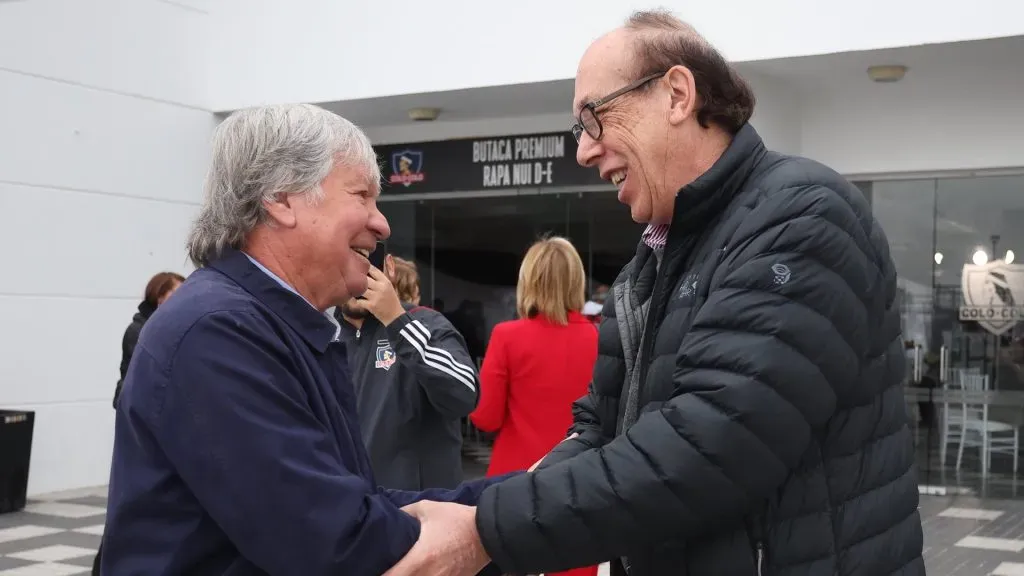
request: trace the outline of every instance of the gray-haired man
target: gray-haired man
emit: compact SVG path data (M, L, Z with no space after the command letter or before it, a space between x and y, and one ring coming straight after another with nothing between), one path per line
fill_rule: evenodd
M482 484L422 493L378 490L360 434L344 346L338 340L339 328L324 312L366 291L370 250L391 231L376 205L380 175L374 151L361 131L349 122L316 106L294 105L247 110L229 117L216 131L205 202L189 238L187 250L198 269L150 320L142 333L124 385L117 417L102 570L109 575L378 575L400 559L418 539L420 524L399 508L424 498L463 503L475 503Z

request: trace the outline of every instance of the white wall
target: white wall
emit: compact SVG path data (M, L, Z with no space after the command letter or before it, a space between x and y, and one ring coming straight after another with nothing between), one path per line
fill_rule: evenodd
M513 4L458 0L396 0L380 3L327 0L220 0L211 6L214 24L213 65L214 109L227 110L267 103L303 101L324 102L573 78L580 54L595 37L619 25L632 10L651 8L659 3L611 0L521 0ZM660 3L695 25L731 59L738 62L836 52L1017 35L1024 33L1024 4L1016 0L975 0L969 7L939 8L930 0L799 0L708 2L673 0Z
M166 269L187 273L183 247L187 227L200 199L214 115L204 110L208 101L204 72L208 18L201 1L125 0L32 0L0 3L0 203L5 220L0 232L4 253L0 285L0 408L37 411L29 488L31 494L107 483L113 432L112 394L118 375L121 338L151 274Z

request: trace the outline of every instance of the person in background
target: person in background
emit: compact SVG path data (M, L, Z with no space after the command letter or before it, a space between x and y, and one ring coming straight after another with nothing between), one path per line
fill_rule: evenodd
M425 531L410 504L425 499L460 503L455 514L472 515L471 506L491 479L463 484L454 490L411 492L379 488L362 439L344 344L329 310L367 291L381 295L387 279L376 269L371 279L370 253L391 231L377 204L381 179L376 154L364 133L350 122L316 105L294 104L245 109L221 121L214 133L204 201L187 241L188 254L197 269L148 321L128 371L117 410L102 563L105 575L379 576L410 550ZM471 544L447 534L457 566L474 556Z
M608 286L600 283L595 289L590 299L585 303L582 311L583 315L596 324L600 323L601 314L607 296Z
M564 238L552 237L535 243L527 252L520 267L516 295L519 319L497 324L493 329L481 370L481 402L470 417L474 425L483 431L497 433L487 474L493 476L529 468L565 438L572 421L572 403L587 392L597 354L598 329L580 313L585 298L585 274L581 258L571 243ZM598 571L596 566L559 573L574 576L594 576Z
M408 490L456 487L462 480L462 439L460 423L478 404L478 378L462 337L442 314L419 305L418 278L414 264L388 254L384 264L386 274L371 268L368 288L361 298L352 298L334 313L341 326L341 339L348 351L349 366L355 391L360 427L378 483L385 488Z
M170 272L160 272L153 276L147 284L144 294L144 298L122 338L122 356L120 366L120 377L117 382L113 399L113 408L117 408L120 395L129 366L143 327L158 307L178 289L185 279L181 274ZM102 552L102 545L96 554L91 572L92 576L99 576Z
M393 270L390 276L400 301L413 306L420 306L420 292L418 270L414 262L395 256L389 254L386 258L386 263L391 261ZM443 310L436 310L436 312L443 313Z
M124 334L122 341L122 354L120 366L120 377L116 386L113 401L114 408L116 408L126 374L143 326L162 303L175 292L185 279L179 274L171 272L160 272L153 276L147 284L144 294L144 298Z

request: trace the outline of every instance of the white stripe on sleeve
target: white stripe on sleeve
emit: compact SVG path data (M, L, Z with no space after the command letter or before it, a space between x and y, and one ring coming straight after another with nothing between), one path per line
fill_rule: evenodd
M413 332L417 333L421 336L420 340L427 350L442 355L450 366L456 370L466 375L472 379L476 377L474 369L470 366L460 363L445 349L429 346L430 331L418 320L413 320L410 324L413 328Z
M419 353L425 364L454 378L465 385L471 390L475 392L475 373L463 364L457 362L447 351L427 345L423 334L411 326L419 322L415 320L403 328L400 333ZM421 324L420 329L426 330ZM468 377L466 371L469 371Z

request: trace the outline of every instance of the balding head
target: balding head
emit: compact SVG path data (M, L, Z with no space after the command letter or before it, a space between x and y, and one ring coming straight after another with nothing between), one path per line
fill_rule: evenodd
M625 30L633 34L634 75L638 77L664 72L675 66L685 66L693 73L700 102L700 109L697 114L699 123L705 128L714 123L731 134L735 134L752 116L755 104L755 97L749 85L711 44L690 25L663 11L635 12L626 22Z
M635 221L663 224L670 221L676 192L708 169L724 150L733 135L751 118L755 101L751 89L715 49L694 28L664 11L635 12L622 27L603 35L587 49L578 66L573 110L578 122L574 129L580 143L577 159L581 165L597 167L603 178L613 181L619 189L619 200L629 205Z

